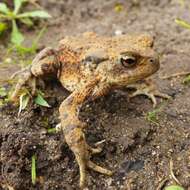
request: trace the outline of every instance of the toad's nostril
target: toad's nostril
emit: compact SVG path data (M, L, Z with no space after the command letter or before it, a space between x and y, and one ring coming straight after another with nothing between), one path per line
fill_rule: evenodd
M148 62L150 67L152 68L154 72L158 70L160 66L159 57L157 56L153 56L155 57L149 57Z
M159 58L157 57L151 57L150 59L149 57L149 62L152 64L159 64Z

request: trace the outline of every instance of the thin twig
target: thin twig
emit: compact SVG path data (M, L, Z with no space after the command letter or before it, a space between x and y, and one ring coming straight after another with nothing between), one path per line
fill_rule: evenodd
M161 181L156 189L157 190L162 190L163 187L168 180L168 178L167 178L165 179L164 179Z
M190 71L184 72L186 71L182 71L182 72L175 73L170 75L162 76L159 77L162 79L168 79L176 77L181 76L189 75L190 73Z
M128 181L127 179L126 189L124 190L131 190L131 180Z
M182 185L176 177L173 171L173 161L171 157L170 162L170 172L171 176L176 183L180 185Z
M107 140L104 139L100 141L95 143L94 146L98 146L102 144Z

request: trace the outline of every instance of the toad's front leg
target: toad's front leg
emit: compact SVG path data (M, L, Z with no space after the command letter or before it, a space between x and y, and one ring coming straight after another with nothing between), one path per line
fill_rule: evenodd
M78 118L78 114L80 105L86 100L91 97L93 89L94 84L92 83L89 85L84 87L84 89L80 89L80 91L73 92L66 100L64 100L60 107L59 111L60 111L61 124L64 135L67 143L74 154L76 159L79 166L80 174L80 186L82 189L85 185L86 177L86 169L89 168L101 173L108 175L112 175L112 172L95 164L91 161L90 162L90 158L93 153L97 153L101 151L97 148L93 148L89 146L86 142L83 130L85 126L85 123L81 122Z
M151 99L152 103L153 103L153 107L156 107L157 103L157 102L155 97L160 97L166 99L168 99L172 98L168 95L159 91L155 85L150 79L145 79L147 80L140 81L137 83L127 86L127 88L132 88L137 90L129 96L132 97L134 97L140 95L144 95Z
M57 52L53 49L51 47L47 47L37 54L37 55L32 62L32 64L24 69L13 74L11 78L13 78L19 75L19 79L16 86L11 98L13 100L15 100L18 96L19 93L23 86L24 86L27 84L32 87L32 94L35 94L36 86L36 78L41 77L45 76L43 75L53 74L57 75L56 74L58 67L59 62L55 59L57 59Z

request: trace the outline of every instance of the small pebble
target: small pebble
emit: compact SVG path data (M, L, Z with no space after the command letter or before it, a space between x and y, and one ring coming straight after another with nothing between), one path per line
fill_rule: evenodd
M122 33L124 32L120 30L116 30L115 33L116 36L124 34Z
M61 129L61 123L57 124L55 128L56 128L56 131L57 133L61 131L62 127Z
M6 58L4 61L4 63L8 63L8 64L12 62L12 59L10 58Z

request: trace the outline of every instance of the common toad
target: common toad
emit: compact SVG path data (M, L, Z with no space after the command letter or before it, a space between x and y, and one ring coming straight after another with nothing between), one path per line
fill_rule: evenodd
M123 35L111 37L103 37L91 32L89 32L77 37L66 37L61 41L58 49L46 48L39 53L34 59L31 65L17 74L20 74L20 78L13 93L12 98L17 99L20 90L24 85L28 84L32 86L32 93L35 94L36 84L36 79L51 75L56 77L62 83L63 87L72 92L61 104L59 110L61 122L61 127L67 143L74 154L79 166L80 174L80 186L82 189L85 185L86 177L86 169L88 168L107 175L112 175L112 171L101 167L97 165L90 160L91 155L100 152L101 148L91 148L86 142L83 131L86 126L86 124L79 120L78 115L81 104L88 100L93 100L106 94L115 89L119 89L123 87L130 86L137 88L137 90L133 95L144 94L148 96L156 103L154 95L160 96L166 98L169 96L161 93L155 89L150 91L147 83L139 86L136 82L140 81L155 73L159 68L159 60L158 55L153 49L153 40L151 37L144 35L135 36Z

